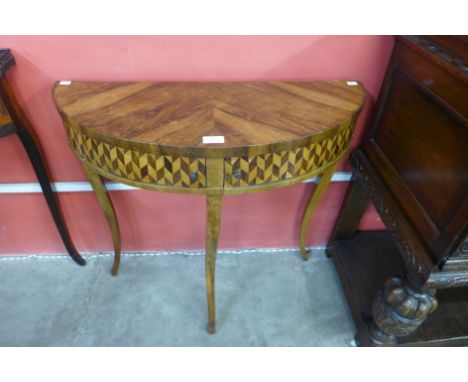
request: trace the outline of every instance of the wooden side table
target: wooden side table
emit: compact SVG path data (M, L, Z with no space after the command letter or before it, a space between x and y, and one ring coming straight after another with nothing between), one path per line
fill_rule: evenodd
M57 200L52 190L50 183L47 164L44 157L42 147L33 127L18 103L15 96L5 75L6 71L15 64L14 58L9 49L0 49L0 138L13 134L17 134L27 153L40 184L45 198L57 228L67 251L74 261L80 265L85 265L86 263L76 250L71 240L67 229Z
M145 189L207 195L206 255L205 259L208 306L208 332L215 332L215 261L220 227L222 196L264 190L290 185L320 174L321 180L311 197L304 212L299 238L301 255L306 260L305 239L310 218L329 182L337 164L346 152L350 144L356 120L363 104L364 93L362 85L354 81L304 82L182 83L129 83L60 81L54 85L53 97L66 127L71 147L82 163L108 221L112 232L115 254L112 274L116 275L119 267L121 247L118 224L111 201L107 195L100 176Z

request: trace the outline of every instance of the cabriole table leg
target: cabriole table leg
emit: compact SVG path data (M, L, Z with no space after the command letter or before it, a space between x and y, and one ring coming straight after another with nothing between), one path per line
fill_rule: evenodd
M112 202L104 186L100 176L94 169L85 162L83 162L83 166L102 210L103 210L110 228L114 247L114 261L111 272L113 276L117 276L119 267L121 251L121 242L118 222Z
M307 260L310 254L306 251L305 246L306 237L311 218L317 206L327 187L328 186L336 168L336 163L326 169L321 176L319 183L311 195L306 205L306 207L303 213L300 230L299 241L301 256L303 260Z

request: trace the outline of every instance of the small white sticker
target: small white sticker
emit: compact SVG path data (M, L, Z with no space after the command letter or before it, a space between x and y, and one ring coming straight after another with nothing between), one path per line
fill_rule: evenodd
M59 82L59 85L70 85L72 82L73 81L67 80L63 80Z
M224 137L225 136L203 136L202 139L203 143L206 144L223 143L225 142Z
M350 86L358 86L358 82L356 81L346 81L347 85Z

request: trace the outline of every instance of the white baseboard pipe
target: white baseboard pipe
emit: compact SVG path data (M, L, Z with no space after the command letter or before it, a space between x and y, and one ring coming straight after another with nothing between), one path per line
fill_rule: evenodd
M41 193L42 191L39 183L0 183L0 194L32 193ZM74 182L58 182L52 183L52 189L56 192L89 192L93 190L89 182L83 181L76 181ZM113 182L106 182L106 189L112 191L137 190L139 189L125 184ZM351 176L351 172L335 172L332 178L331 182L346 182L350 180ZM307 182L313 182L317 183L319 177L315 177L304 181Z

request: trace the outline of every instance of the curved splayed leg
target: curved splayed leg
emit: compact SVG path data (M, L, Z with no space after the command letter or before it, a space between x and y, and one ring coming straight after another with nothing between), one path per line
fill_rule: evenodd
M121 242L118 221L110 198L105 188L100 176L92 167L85 163L83 163L85 171L94 191L100 206L104 213L108 222L111 231L114 248L114 261L111 272L113 276L117 276L119 267L121 251Z
M299 244L301 256L304 260L308 260L309 254L305 248L306 237L311 218L330 181L336 168L336 164L333 164L326 169L321 176L319 183L311 195L306 205L303 215L300 228L299 240Z

